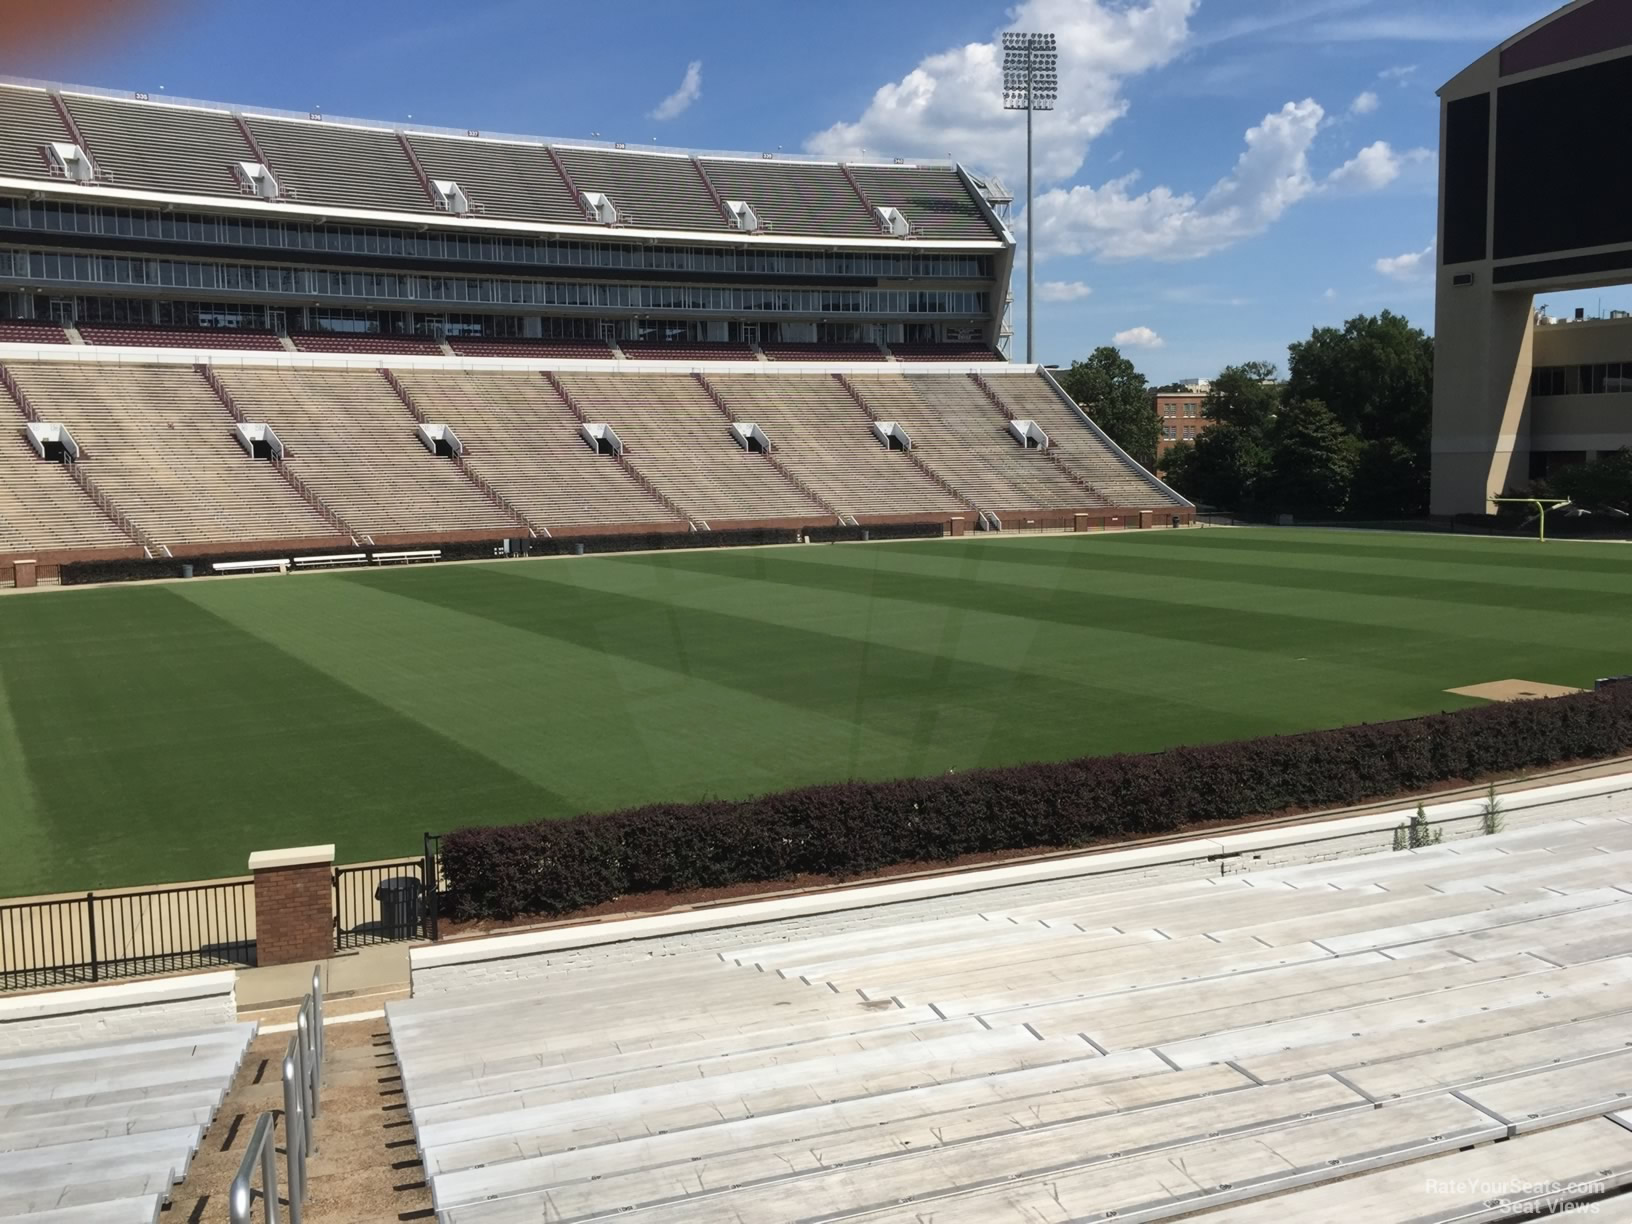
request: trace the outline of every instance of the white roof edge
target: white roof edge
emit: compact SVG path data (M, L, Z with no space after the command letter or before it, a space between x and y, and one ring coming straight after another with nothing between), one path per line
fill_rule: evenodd
M956 251L1000 251L1011 245L995 234L990 239L948 239L797 236L765 232L680 230L509 220L481 217L458 217L440 212L400 212L261 200L251 196L207 196L66 183L60 180L37 180L0 176L0 190L90 203L110 201L120 204L168 205L204 211L232 211L286 218L321 218L339 222L382 223L413 228L453 229L582 239L592 241L651 239L677 243L796 248Z

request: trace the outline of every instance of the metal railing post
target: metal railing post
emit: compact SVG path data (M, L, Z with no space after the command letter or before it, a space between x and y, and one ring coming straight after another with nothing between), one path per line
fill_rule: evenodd
M95 892L87 892L86 897L91 979L93 983L99 981L98 958L98 947L95 906Z
M251 1221L254 1195L252 1184L254 1170L257 1163L261 1166L262 1194L266 1224L279 1224L278 1191L275 1144L272 1133L273 1115L267 1111L258 1119L251 1139L231 1185L229 1201L229 1217L232 1224L247 1224Z
M285 1142L288 1194L291 1224L301 1224L301 1207L304 1199L306 1144L304 1070L302 1066L301 1036L298 1032L290 1045L282 1066L285 1130Z

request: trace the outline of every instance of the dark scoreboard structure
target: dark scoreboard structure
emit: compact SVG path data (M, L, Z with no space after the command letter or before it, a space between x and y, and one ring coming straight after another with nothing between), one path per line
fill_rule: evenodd
M1575 0L1481 57L1441 89L1440 195L1436 297L1436 374L1432 508L1439 514L1489 511L1489 498L1529 479L1534 294L1632 282L1632 0Z

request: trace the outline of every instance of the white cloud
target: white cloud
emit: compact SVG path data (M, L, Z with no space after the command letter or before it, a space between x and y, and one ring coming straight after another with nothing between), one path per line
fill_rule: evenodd
M1351 103L1349 109L1350 113L1356 115L1366 115L1375 112L1380 105L1378 96L1374 91L1366 90L1355 97Z
M1323 300L1328 302L1335 301L1338 296L1336 289L1329 287L1321 295Z
M1044 181L1066 180L1080 169L1092 141L1127 111L1121 88L1125 80L1168 62L1185 46L1197 0L1026 0L1012 8L1009 28L1054 31L1058 46L1060 93L1055 111L1035 114L1037 173ZM805 140L806 151L827 157L944 156L949 152L973 165L1014 179L1023 174L1023 116L1001 109L1001 51L997 38L928 55L900 80L881 85L858 120L837 123Z
M1362 149L1353 157L1328 175L1326 183L1335 189L1350 191L1366 191L1380 189L1396 179L1406 164L1425 161L1431 156L1427 150L1420 148L1397 153L1387 141L1377 141Z
M1147 326L1139 326L1115 333L1113 337L1113 344L1120 346L1147 348L1161 348L1165 343L1164 339L1152 329Z
M1375 261L1374 267L1377 272L1392 279L1403 282L1415 280L1431 271L1434 245L1432 242L1421 251L1407 253L1396 256L1381 258Z
M1082 281L1046 281L1037 284L1037 293L1040 300L1048 302L1065 302L1079 300L1092 294L1092 289Z
M648 114L650 118L661 121L674 119L687 110L701 96L702 60L693 60L688 64L682 81L678 89L659 103L657 107Z
M1413 76L1418 70L1418 65L1414 64L1390 66L1379 72L1378 76L1380 80L1398 82L1402 87L1408 83L1409 78Z
M1131 192L1138 175L1130 174L1096 187L1057 188L1039 195L1035 208L1036 237L1043 252L1052 255L1090 254L1113 259L1145 257L1174 260L1200 257L1263 231L1291 206L1318 188L1308 168L1308 151L1324 118L1324 110L1311 99L1288 103L1245 133L1246 146L1232 170L1199 199L1160 185L1138 195Z

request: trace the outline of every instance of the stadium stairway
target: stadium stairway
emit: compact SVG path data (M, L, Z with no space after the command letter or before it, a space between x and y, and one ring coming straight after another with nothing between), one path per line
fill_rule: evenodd
M564 960L528 980L394 1002L386 1007L414 1132L440 1219L451 1222L619 1220L742 1224L849 1219L907 1224L1102 1219L1338 1220L1348 1198L1372 1205L1365 1219L1511 1219L1529 1182L1532 1206L1632 1186L1632 818L1601 815L1443 846L1105 892L1090 879L962 895L960 913L898 906L837 935L745 934L723 952L653 956L630 944L589 964ZM1501 1169L1508 1192L1483 1187Z

